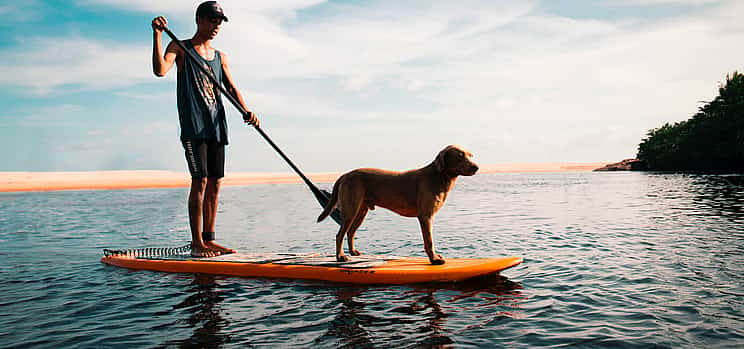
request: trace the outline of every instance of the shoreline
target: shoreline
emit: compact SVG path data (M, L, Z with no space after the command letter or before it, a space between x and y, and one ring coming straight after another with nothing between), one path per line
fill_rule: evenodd
M70 172L0 172L0 192L21 192L75 190L105 190L190 187L190 178L188 172L149 170L134 170L130 171L92 171ZM533 163L524 164L482 165L479 174L500 173L570 172L589 172L608 163ZM256 172L227 172L221 184L227 186L263 184L287 184L302 183L301 178L294 173ZM307 178L316 183L333 183L342 172L329 172L327 173L307 173Z

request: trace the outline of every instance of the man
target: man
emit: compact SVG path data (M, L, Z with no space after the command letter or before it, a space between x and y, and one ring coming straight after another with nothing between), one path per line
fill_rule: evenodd
M177 101L181 133L181 140L185 151L187 163L192 179L188 203L189 218L192 237L191 252L193 256L208 257L236 251L215 243L215 223L221 179L224 175L225 147L228 143L225 110L218 89L175 42L170 42L163 55L161 41L163 29L167 27L167 20L162 15L152 20L153 36L153 73L159 77L165 76L175 63L177 67ZM248 109L242 96L231 77L227 55L211 46L211 42L219 32L222 23L228 21L220 5L215 1L207 1L200 4L196 11L197 31L191 39L182 41L185 47L197 56L200 64L207 68L248 113L244 117L244 122L258 126L259 119Z

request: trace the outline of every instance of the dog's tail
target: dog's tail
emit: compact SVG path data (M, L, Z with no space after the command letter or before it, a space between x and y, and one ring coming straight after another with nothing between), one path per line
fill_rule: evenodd
M317 222L321 222L327 217L329 216L336 206L338 202L339 183L342 181L339 178L334 185L331 196L323 211L317 219Z

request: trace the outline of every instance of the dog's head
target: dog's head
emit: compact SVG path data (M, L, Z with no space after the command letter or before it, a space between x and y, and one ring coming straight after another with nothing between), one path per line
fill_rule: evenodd
M472 153L457 145L449 145L439 152L434 162L435 168L439 171L454 176L464 175L465 176L473 176L479 169L478 165L471 161Z

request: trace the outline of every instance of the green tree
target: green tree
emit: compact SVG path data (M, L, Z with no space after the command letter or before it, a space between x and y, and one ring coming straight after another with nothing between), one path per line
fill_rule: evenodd
M719 94L714 100L703 105L693 117L687 120L673 124L668 123L658 128L649 131L638 147L637 158L646 162L648 170L681 171L744 171L744 74L736 72L726 76L726 83L719 86Z

